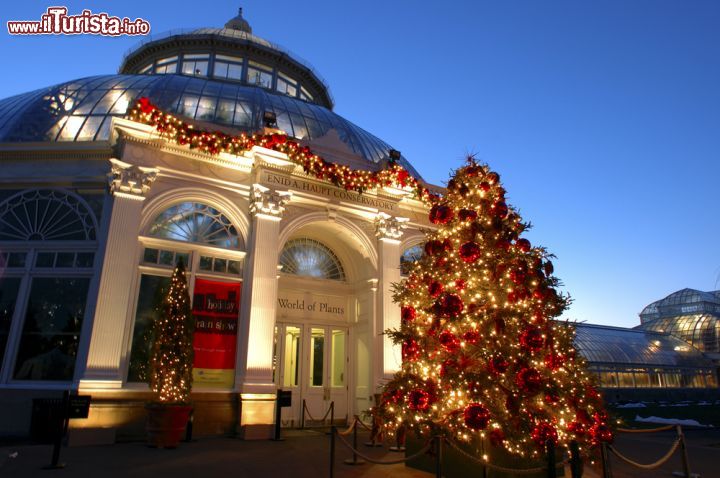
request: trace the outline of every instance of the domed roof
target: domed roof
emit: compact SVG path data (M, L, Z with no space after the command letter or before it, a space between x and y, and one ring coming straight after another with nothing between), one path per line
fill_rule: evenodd
M685 288L675 292L660 300L654 302L645 307L640 314L641 322L649 321L664 317L669 317L692 314L705 313L720 315L720 291L705 292L689 288Z
M230 20L225 24L225 29L230 29L243 31L248 33L252 33L252 29L249 24L242 16L242 8L239 8L238 15Z
M263 130L263 112L270 111L276 114L278 128L313 147L336 143L342 147L334 150L371 162L376 169L389 157L390 145L325 107L253 86L174 74L156 75L117 75L113 74L77 79L42 89L0 100L0 142L71 141L100 141L109 139L111 117L124 117L129 107L140 97L147 97L161 109L200 124L202 128L222 127L229 132L255 132ZM421 175L402 157L399 162L419 180ZM336 158L319 150L327 159L342 162L342 158Z

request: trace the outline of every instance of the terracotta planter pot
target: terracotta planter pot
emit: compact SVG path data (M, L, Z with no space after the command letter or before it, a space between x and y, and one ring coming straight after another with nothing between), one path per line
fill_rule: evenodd
M170 405L149 404L145 406L148 411L148 418L146 428L148 436L148 442L150 446L161 448L176 448L185 433L186 427L192 406Z

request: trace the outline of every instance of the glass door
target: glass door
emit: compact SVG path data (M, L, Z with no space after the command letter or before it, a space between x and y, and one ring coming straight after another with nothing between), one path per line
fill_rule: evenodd
M343 420L347 415L348 390L347 383L347 328L320 326L307 326L306 333L308 345L307 368L305 386L303 392L309 414L318 420L325 416L331 404L334 403L334 418Z
M302 340L302 325L278 323L275 328L274 357L274 380L278 387L292 392L292 406L282 409L282 426L288 427L299 426L300 413L302 412L302 403L300 381L301 374L303 341Z
M348 412L347 356L348 328L326 326L286 324L279 323L276 327L275 350L275 381L281 389L292 391L292 407L284 409L282 413L284 426L299 425L303 411L302 404L304 399L306 405L305 422L320 421L327 414L331 404L334 404L334 416L336 420L345 420Z

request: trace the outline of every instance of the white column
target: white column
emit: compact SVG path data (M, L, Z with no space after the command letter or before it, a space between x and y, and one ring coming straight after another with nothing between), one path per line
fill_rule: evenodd
M379 267L379 289L377 294L378 300L379 320L380 324L378 334L390 329L400 329L400 307L393 302L392 293L393 284L400 282L401 277L400 270L400 241L407 218L399 218L390 216L384 213L379 213L376 219L376 233L378 237ZM401 356L400 347L394 345L391 338L386 335L382 335L382 378L390 378L401 366Z
M112 171L109 176L109 185L113 203L100 280L97 304L94 317L85 373L80 381L80 389L121 388L123 380L121 370L128 305L131 301L131 287L137 267L134 261L141 218L142 203L157 175L157 169L135 166L116 159L110 159Z
M277 302L277 269L279 249L279 226L284 206L290 198L290 193L273 191L258 184L254 184L250 207L250 211L253 217L251 227L250 249L243 287L243 306L241 320L245 332L239 353L243 354L239 367L237 381L239 383L242 401L240 423L242 436L247 439L268 439L272 430L275 393L272 371L274 331Z

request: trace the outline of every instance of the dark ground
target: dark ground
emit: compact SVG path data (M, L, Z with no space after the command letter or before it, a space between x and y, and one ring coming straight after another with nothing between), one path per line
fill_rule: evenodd
M244 441L228 438L205 438L189 443L183 443L177 450L161 450L148 448L144 443L128 443L105 446L66 448L62 450L61 461L67 464L65 469L48 471L40 469L50 461L51 447L47 445L0 446L0 477L57 477L150 478L171 477L175 478L194 477L206 478L219 477L237 478L267 476L273 477L322 478L329 476L329 436L319 431L286 430L283 442L261 441ZM704 478L720 478L720 429L685 429L691 470ZM674 430L651 434L624 434L619 436L615 444L617 450L640 463L650 463L666 453L676 436ZM348 466L342 462L352 455L338 442L334 476L341 478L371 477L426 478L435 476L400 465L374 465ZM653 471L638 470L613 458L611 463L614 478L654 478L671 477L673 472L682 470L680 458L677 454L665 465ZM360 445L361 451L379 459L391 460L402 456L385 448L368 448ZM584 476L591 478L599 475L588 469ZM367 440L367 433L361 433L359 443Z

